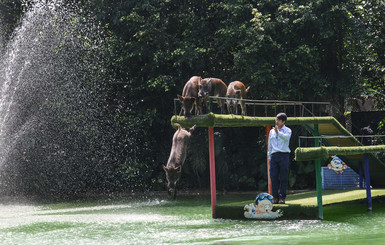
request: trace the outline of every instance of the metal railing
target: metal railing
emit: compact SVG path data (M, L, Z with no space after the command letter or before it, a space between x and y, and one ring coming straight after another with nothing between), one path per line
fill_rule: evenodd
M293 117L316 116L333 116L333 108L331 102L311 102L295 101L273 100L259 100L243 99L231 98L231 100L241 102L239 101L244 101L246 105L247 115L250 116L262 116L266 117L271 116L276 116L280 112L285 112L289 116ZM208 111L205 113L215 112L216 108L213 108L213 104L217 104L217 98L225 101L230 99L226 97L220 97L210 96L208 102ZM178 107L180 110L180 103L176 97L174 100L174 114L178 116Z
M315 144L315 140L317 140L319 146L323 146L321 145L327 146L328 144L328 139L332 139L337 140L337 142L336 146L341 146L341 140L344 139L350 139L353 144L352 146L369 145L373 145L384 144L385 139L385 135L351 135L347 136L339 135L322 135L318 136L298 136L298 147L305 147L314 146ZM308 140L312 140L310 144Z

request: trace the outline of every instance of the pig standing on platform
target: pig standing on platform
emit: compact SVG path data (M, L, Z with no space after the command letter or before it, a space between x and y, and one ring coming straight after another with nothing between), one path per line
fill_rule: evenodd
M195 104L195 115L203 114L202 113L202 107L200 101L198 97L199 87L199 83L202 79L202 78L198 76L194 76L189 79L189 80L185 85L182 92L182 96L178 94L178 98L182 104L182 107L179 116L185 116L186 118L191 116L194 106Z
M228 113L233 114L238 114L238 106L239 100L237 99L246 99L246 96L250 88L251 87L245 88L245 86L242 82L238 81L235 81L230 83L227 89L226 97L229 98L226 100L228 111ZM242 115L246 115L247 114L246 109L246 103L244 100L240 100L240 103L242 111ZM231 98L235 98L236 99L231 99Z
M224 97L226 96L227 89L227 85L220 79L216 78L204 78L206 79L202 79L199 83L199 89L198 98L202 100L202 104L206 109L207 111L208 107L209 96ZM218 105L221 110L221 114L225 114L225 105L224 98L216 98Z

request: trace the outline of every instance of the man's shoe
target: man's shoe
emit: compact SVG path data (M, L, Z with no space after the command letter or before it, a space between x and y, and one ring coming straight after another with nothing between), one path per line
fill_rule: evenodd
M278 204L279 203L279 199L277 198L273 198L273 204Z
M278 204L285 204L285 199L279 199Z

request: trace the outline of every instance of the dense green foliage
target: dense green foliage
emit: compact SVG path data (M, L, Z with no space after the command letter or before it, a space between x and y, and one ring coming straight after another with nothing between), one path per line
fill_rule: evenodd
M137 155L141 160L129 161L113 171L119 172L133 168L129 175L117 175L121 178L131 178L135 175L145 172L142 177L145 185L136 186L124 184L115 189L123 190L129 188L133 190L150 188L164 190L164 174L161 166L167 162L174 130L170 125L170 119L174 112L174 98L181 93L185 83L193 74L205 77L219 77L227 84L237 79L251 87L249 98L309 101L328 101L333 103L337 118L343 117L345 99L350 97L377 96L379 109L384 108L385 32L384 1L343 0L339 1L323 0L314 1L258 0L209 1L205 0L146 0L140 1L102 0L90 1L82 0L82 7L95 15L105 35L108 48L108 64L111 98L108 102L123 113L116 120L131 122L136 120L135 126L140 124L140 133L131 135L137 139ZM266 189L265 128L234 128L230 129L218 129L216 135L217 177L218 189ZM183 188L207 188L209 184L208 167L207 132L202 127L194 133L180 183ZM0 0L0 33L7 41L22 15L22 9L31 1L24 1L22 6L18 1ZM293 162L291 166L290 183L291 188L302 188L314 186L314 168ZM295 136L307 134L301 127L293 127L292 150L296 145Z

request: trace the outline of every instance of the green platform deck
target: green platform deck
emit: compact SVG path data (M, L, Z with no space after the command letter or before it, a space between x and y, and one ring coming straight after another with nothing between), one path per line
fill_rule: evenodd
M284 215L277 220L296 219L318 219L317 193L315 191L307 192L287 195L286 204L274 204L273 212L279 209L283 211ZM324 214L326 218L336 213L335 209L341 206L336 204L359 204L358 209L354 210L355 212L367 212L366 197L366 192L363 188L359 190L323 190L323 196ZM245 220L251 220L244 217L244 206L253 202L256 195L250 194L243 195L240 195L235 199L226 200L226 198L218 198L218 202L215 208L215 218ZM371 191L374 202L373 208L375 209L377 205L384 205L385 201L385 189L376 189ZM348 210L349 206L346 208L342 208L342 212L352 212L353 210Z

